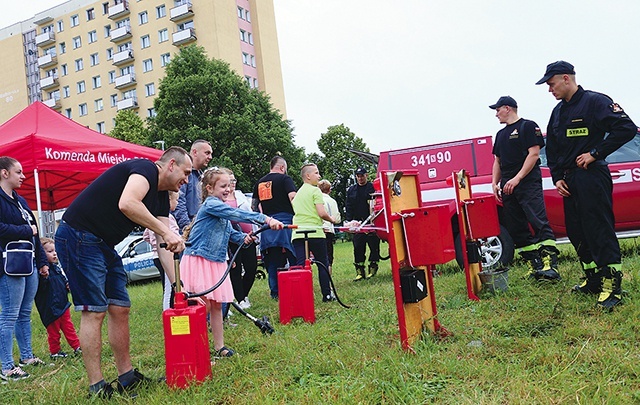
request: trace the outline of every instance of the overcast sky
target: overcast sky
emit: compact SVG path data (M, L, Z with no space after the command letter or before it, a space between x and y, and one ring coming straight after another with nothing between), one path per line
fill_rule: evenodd
M294 126L295 142L309 152L317 151L316 141L329 126L343 123L365 142L373 152L495 134L501 127L489 106L502 95L512 95L519 104L519 115L536 121L544 130L555 101L545 85L534 86L549 63L563 58L575 65L578 84L612 96L640 126L640 19L640 1L573 0L569 1L537 0L434 1L424 0L274 0L288 116ZM16 22L63 2L54 0L3 1L0 28Z

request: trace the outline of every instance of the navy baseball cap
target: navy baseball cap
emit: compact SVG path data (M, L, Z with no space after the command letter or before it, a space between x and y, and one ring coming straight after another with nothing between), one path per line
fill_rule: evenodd
M366 168L362 167L360 167L356 169L355 174L358 175L363 175L367 173L367 172Z
M574 66L566 61L557 61L547 65L546 71L544 75L535 85L539 85L545 83L552 77L559 74L568 74L575 75Z
M489 108L494 109L496 109L502 106L509 106L515 108L517 108L517 102L512 97L508 96L501 96L495 104L489 106Z

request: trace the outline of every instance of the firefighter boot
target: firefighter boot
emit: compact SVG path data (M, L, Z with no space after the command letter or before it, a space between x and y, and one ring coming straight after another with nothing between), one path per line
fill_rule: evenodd
M543 268L538 272L539 280L556 281L560 281L561 277L558 272L558 255L559 251L555 246L543 245L539 249L540 256L543 264Z
M530 279L539 280L541 277L540 272L543 268L543 263L540 254L539 250L532 250L528 251L523 251L519 252L520 256L525 260L528 268L528 271L525 277Z
M597 272L595 262L585 263L581 262L582 267L585 274L585 277L580 285L575 285L571 291L586 294L598 294L602 291L601 278L601 274Z
M369 278L373 277L377 274L378 268L378 263L376 262L370 262L368 267L368 271L367 278Z
M622 289L621 291L622 272L610 266L605 266L598 271L601 273L601 291L597 301L597 305L607 311L612 311L615 306L621 303Z
M358 281L362 280L366 278L365 268L364 263L355 263L356 275L355 279L352 281Z

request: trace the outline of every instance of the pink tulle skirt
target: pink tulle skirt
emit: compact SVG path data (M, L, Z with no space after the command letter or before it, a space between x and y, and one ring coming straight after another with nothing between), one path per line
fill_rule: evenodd
M227 267L227 263L213 262L199 256L183 255L180 262L180 266L181 278L184 284L184 290L190 292L201 292L207 290L216 284L224 274ZM234 301L234 297L232 285L228 275L222 284L214 291L205 295L204 297L221 303Z

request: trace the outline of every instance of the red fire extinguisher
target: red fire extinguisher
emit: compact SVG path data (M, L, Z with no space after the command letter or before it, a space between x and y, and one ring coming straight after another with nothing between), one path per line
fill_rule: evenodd
M185 293L181 291L179 263L179 255L174 253L174 262L176 278L176 290L174 307L163 311L163 320L165 347L165 359L167 384L173 388L184 388L195 382L201 382L212 376L206 309L205 305L199 300L188 301Z

